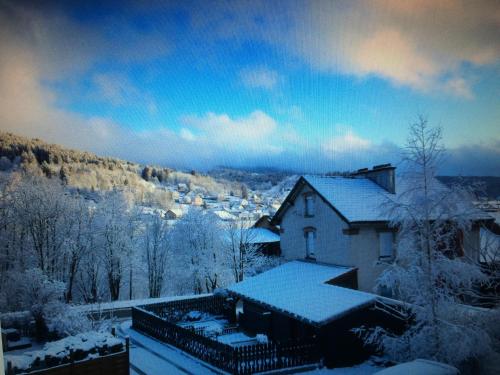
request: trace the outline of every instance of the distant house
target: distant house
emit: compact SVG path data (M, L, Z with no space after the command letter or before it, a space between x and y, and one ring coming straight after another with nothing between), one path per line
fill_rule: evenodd
M255 222L253 228L255 235L251 236L253 242L259 246L262 252L267 255L281 255L280 245L280 241L279 228L271 224L271 219L269 215L264 215Z
M179 202L180 196L180 195L178 191L173 191L171 192L172 196L172 200L176 201L174 202Z
M264 228L269 230L274 233L279 234L279 228L271 223L271 217L268 215L263 215L255 222L254 227L257 228Z
M364 348L362 341L350 330L357 327L377 325L401 330L401 321L390 317L375 306L381 297L349 288L356 286L356 272L355 268L328 265L304 260L289 262L253 277L246 279L227 288L229 294L239 300L236 309L240 326L247 332L265 334L272 340L279 341L313 339L319 344L318 349L328 365L349 365L368 357L371 353Z
M247 238L247 242L251 245L256 246L263 254L268 255L273 255L277 256L280 255L280 235L266 228L259 228L253 227L247 229L248 233Z
M281 253L286 260L303 259L341 266L357 268L357 283L361 291L373 291L377 278L395 254L396 229L389 226L389 215L384 205L388 198L398 199L398 186L406 183L401 178L396 181L395 168L388 163L369 169L365 168L348 177L316 176L301 176L271 221L275 225L280 225ZM463 239L457 242L476 254L468 254L477 258L480 246L479 226L473 226L470 231L463 233ZM488 218L480 214L477 219Z
M165 218L169 220L173 220L178 219L182 217L183 213L182 209L178 208L172 208L168 210L167 210L165 214Z
M192 200L191 204L197 206L202 206L203 204L203 200L201 196L197 195L192 199Z
M189 191L189 189L187 185L188 184L183 183L179 183L177 186L178 193L179 192L185 193Z
M220 219L224 221L233 221L237 219L237 217L229 212L225 210L216 210L212 212Z

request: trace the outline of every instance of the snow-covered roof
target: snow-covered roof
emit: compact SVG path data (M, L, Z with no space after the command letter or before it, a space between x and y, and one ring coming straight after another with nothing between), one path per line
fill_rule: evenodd
M355 178L336 177L305 175L305 180L315 189L349 221L383 221L388 220L388 216L383 211L382 206L391 194L371 180L363 177Z
M274 310L281 311L297 318L317 325L321 325L341 317L352 311L365 307L374 303L377 297L376 295L328 284L326 282L346 273L353 269L348 267L333 266L303 261L292 261L228 287L228 291L255 302L265 305Z
M176 215L177 216L182 216L183 212L184 211L180 208L172 208L167 211L168 212L170 212Z
M251 242L256 244L267 243L279 242L281 237L277 234L266 228L250 228L248 229L249 233L248 237L251 241Z
M416 183L411 177L401 175L396 177L396 194L392 194L368 178L360 177L325 176L311 175L306 175L302 177L329 203L338 210L345 219L350 222L390 221L390 213L387 207L387 202L392 201L397 201L402 202L407 199L408 193ZM490 216L483 212L474 208L466 202L463 202L459 208L470 215L471 219L481 220L482 219L491 219ZM435 178L432 183L432 187L437 193L450 190L437 180Z
M216 210L212 212L222 220L236 220L236 216L224 210Z

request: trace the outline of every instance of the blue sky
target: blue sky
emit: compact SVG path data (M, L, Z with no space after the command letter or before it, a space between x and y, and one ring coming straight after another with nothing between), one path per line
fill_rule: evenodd
M441 172L445 174L500 175L500 6L494 1L460 2L420 0L372 2L330 1L279 2L231 1L122 3L55 3L0 2L0 129L134 161L205 170L220 165L240 167L276 167L310 172L353 169L385 162L398 162L409 124L423 113L432 125L442 125L449 157Z

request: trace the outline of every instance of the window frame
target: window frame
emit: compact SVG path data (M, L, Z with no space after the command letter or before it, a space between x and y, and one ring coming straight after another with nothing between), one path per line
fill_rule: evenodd
M307 227L303 229L304 233L304 237L306 242L305 244L306 250L305 258L308 259L312 260L316 260L317 248L316 244L317 234L316 228L312 227ZM309 247L310 245L309 238L312 234L313 247L313 251L310 251Z
M379 261L392 261L395 259L396 247L396 239L395 232L392 230L379 230L378 232L377 230L378 240L378 257ZM382 255L382 236L385 235L390 235L391 237L391 254L390 256Z
M312 192L308 192L303 194L304 200L304 217L308 218L313 217L314 217L316 212L315 201L315 194ZM312 214L309 212L312 210ZM312 209L311 208L311 203L312 205Z

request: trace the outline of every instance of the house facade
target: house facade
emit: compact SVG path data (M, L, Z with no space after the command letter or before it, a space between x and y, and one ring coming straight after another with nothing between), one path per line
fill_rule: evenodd
M285 260L305 259L328 264L355 268L357 272L357 282L359 290L373 292L377 278L395 255L395 245L397 230L389 226L388 210L384 206L388 199L396 199L398 193L396 184L395 167L385 164L369 169L363 169L348 177L318 176L302 176L298 181L272 220L273 224L280 225L280 241L281 253ZM464 234L460 244L470 252L469 256L477 257L480 247L479 226L473 226L471 230Z

